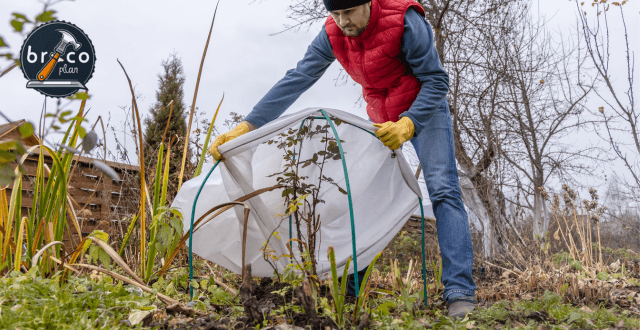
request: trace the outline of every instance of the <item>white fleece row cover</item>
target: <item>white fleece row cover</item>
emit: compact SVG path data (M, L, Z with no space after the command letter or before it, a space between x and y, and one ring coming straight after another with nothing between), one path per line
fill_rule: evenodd
M330 116L344 121L336 129L343 143L354 210L358 270L363 270L390 241L419 206L420 188L409 165L400 150L395 150L395 155L372 134L377 129L371 122L343 111L323 108ZM312 116L323 117L320 108L308 108L297 113L281 117L256 130L243 135L221 146L219 150L225 159L214 171L205 184L198 201L194 221L219 204L232 201L260 189L277 185L276 176L268 176L282 171L285 163L283 150L265 142L290 129L298 129L303 119ZM286 245L289 239L289 216L278 216L286 212L281 188L252 198L246 202L250 209L247 234L246 262L252 266L252 276L271 277L275 271L263 258L261 248L272 232L277 232L280 239L271 237L270 246L278 256L289 254ZM316 249L318 275L323 278L331 271L327 254L328 246L334 246L338 271L341 274L348 258L352 254L352 241L348 197L332 185L323 181L319 198L325 201L317 206L321 224L319 243ZM193 236L193 253L237 273L241 273L242 265L243 207L236 206L203 225ZM204 166L201 175L184 183L172 204L184 216L184 233L189 229L193 203L198 190L212 166L211 162ZM334 179L342 189L346 190L342 160L331 160L324 165L323 175ZM313 153L324 150L324 143L319 142L324 134L317 134L312 139L304 138L299 159L305 160L311 158ZM300 169L299 175L309 177L307 184L318 184L319 168L313 164ZM283 256L275 263L280 273L291 260ZM325 119L314 119L313 126L328 124ZM294 241L293 249L299 261L298 248ZM354 273L352 261L349 273ZM333 138L333 132L329 128L329 136ZM301 232L306 236L306 227ZM296 239L295 222L293 232Z

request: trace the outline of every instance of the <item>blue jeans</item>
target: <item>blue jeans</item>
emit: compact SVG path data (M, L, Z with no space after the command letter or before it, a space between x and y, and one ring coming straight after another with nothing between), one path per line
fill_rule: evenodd
M444 285L443 300L448 304L461 300L475 302L475 294L476 286L472 277L473 249L468 218L462 200L456 164L452 121L447 102L428 116L427 123L419 135L410 140L417 153L423 172L428 192L436 219L436 226L443 268L442 273L442 281ZM353 275L349 275L348 287L355 291ZM364 276L365 268L359 278Z
M447 101L429 116L427 123L419 135L410 140L417 153L423 172L428 192L436 219L436 227L442 262L442 281L444 285L443 300L449 304L459 300L475 301L475 294L476 286L472 276L473 250L468 217L462 201L456 164L452 122Z

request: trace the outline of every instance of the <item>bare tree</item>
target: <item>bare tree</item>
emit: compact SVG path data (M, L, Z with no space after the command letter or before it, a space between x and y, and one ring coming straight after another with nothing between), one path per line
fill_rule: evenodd
M503 192L496 184L502 171L498 170L498 147L507 137L497 118L497 112L504 101L505 67L498 54L500 48L524 13L526 6L525 1L491 1L489 2L447 2L441 7L432 7L428 14L437 33L436 44L450 78L450 91L448 98L453 120L456 154L459 167L460 184L464 203L471 210L481 223L482 241L482 253L485 258L492 258L496 252L501 252L509 244L505 229L511 228L521 242L526 245L513 225L506 216ZM447 7L450 15L443 15Z
M510 164L513 171L513 186L523 188L526 206L533 211L533 237L543 238L549 226L549 218L544 198L546 184L553 178L566 182L571 182L576 174L593 174L593 161L599 160L598 155L590 153L596 148L576 145L577 135L571 135L590 122L585 119L585 104L588 94L592 91L593 79L585 74L586 55L581 47L579 38L573 39L560 36L560 41L556 43L546 30L542 22L533 21L529 14L522 18L507 43L501 46L499 55L505 66L506 83L504 87L506 102L501 104L499 114L502 123L511 137L510 143L500 143L500 155ZM587 158L591 163L582 162Z
M640 139L638 129L638 118L640 114L635 111L634 84L634 74L635 54L632 52L623 7L626 1L621 3L604 0L600 2L596 2L584 8L583 3L575 1L579 13L581 33L586 43L587 53L598 74L598 88L594 90L599 99L607 106L599 106L597 115L601 116L603 120L604 132L600 133L599 129L595 130L611 147L618 159L622 160L631 180L618 180L628 189L629 197L634 199L636 203L640 200L640 157ZM617 51L611 52L612 35L610 36L610 24L609 9L617 9L619 16L614 19L622 24L622 29L616 33L624 36L624 52ZM622 63L626 70L626 76L621 76L615 72L612 66L612 61Z

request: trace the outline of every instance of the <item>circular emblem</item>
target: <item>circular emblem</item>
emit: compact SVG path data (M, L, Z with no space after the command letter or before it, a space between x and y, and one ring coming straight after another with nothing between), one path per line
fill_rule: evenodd
M58 98L69 96L76 93L80 89L87 89L86 84L93 74L96 60L94 47L86 34L79 28L73 24L63 21L51 21L40 26L33 30L25 40L20 51L20 60L23 73L28 82L26 87L34 89L45 95Z

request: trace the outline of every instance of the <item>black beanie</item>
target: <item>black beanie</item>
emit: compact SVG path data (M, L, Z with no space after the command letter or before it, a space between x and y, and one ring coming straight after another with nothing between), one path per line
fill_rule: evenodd
M371 1L372 0L323 0L326 8L329 12L336 10L339 10L346 9L362 5Z

